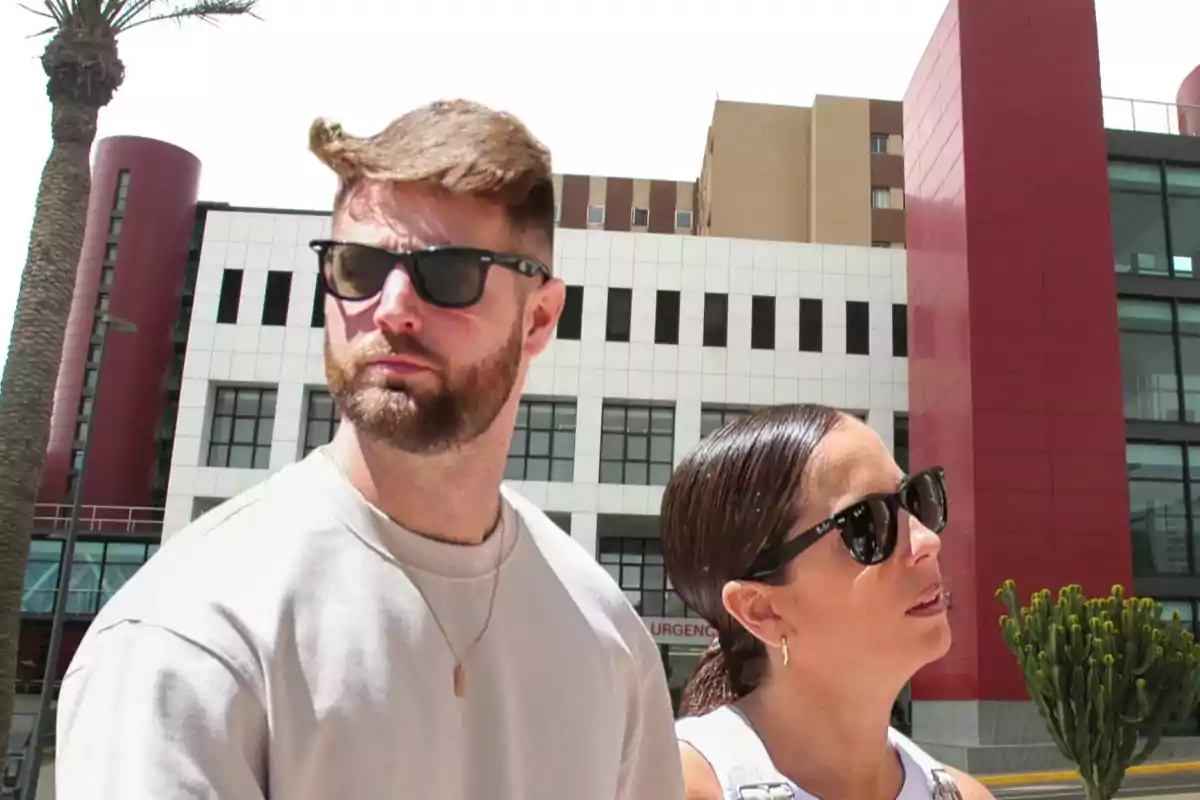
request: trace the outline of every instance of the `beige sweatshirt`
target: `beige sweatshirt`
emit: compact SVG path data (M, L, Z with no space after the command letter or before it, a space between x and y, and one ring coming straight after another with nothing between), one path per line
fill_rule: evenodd
M502 530L474 548L436 542L404 531L367 503L320 450L204 517L170 540L100 612L71 663L59 701L56 775L58 800L166 800L170 798L219 798L223 800L426 800L671 800L684 797L668 691L657 647L631 606L595 560L524 499L504 489ZM499 560L500 578L491 626L466 663L466 693L460 698L453 693L454 659L429 610L432 605L460 654L482 626Z

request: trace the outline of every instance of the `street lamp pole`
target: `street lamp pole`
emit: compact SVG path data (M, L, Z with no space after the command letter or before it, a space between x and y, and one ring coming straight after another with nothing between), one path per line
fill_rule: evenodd
M105 313L99 318L100 338L96 359L96 378L93 393L93 410L84 433L78 473L71 492L71 508L58 575L49 646L38 711L29 745L29 753L22 767L20 800L35 800L39 781L43 750L49 734L50 710L57 676L59 655L63 632L81 510L82 491L98 403L101 375L108 335L111 330L134 334L138 328L132 323Z

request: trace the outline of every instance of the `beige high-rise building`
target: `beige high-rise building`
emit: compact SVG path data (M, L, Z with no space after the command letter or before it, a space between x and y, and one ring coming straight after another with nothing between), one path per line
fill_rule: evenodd
M696 232L701 235L830 244L904 246L904 169L902 143L902 110L900 102L826 96L818 96L811 108L716 101L696 197Z
M904 175L901 104L897 102L818 95L811 108L725 101L716 101L698 182L684 182L576 175L555 175L559 225L565 228L703 235L748 239L888 247L904 247Z

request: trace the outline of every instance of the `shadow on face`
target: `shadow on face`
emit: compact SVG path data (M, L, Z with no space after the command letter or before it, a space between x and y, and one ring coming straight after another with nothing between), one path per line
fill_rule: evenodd
M361 432L408 452L433 453L474 441L494 425L505 406L515 404L514 389L523 378L530 358L545 347L561 309L561 283L540 284L536 280L496 266L489 267L480 301L466 308L445 308L421 299L408 272L398 266L389 273L378 294L365 300L348 301L326 296L326 371L329 387L343 415ZM457 245L502 253L515 252L542 259L529 237L514 232L503 207L482 199L419 185L366 183L352 191L333 217L334 240L369 245L397 253Z

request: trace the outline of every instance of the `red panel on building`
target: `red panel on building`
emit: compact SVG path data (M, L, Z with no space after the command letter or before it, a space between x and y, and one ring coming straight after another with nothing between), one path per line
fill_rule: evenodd
M1200 136L1200 67L1196 67L1185 79L1181 85L1177 95L1179 131L1181 135Z
M913 468L943 464L952 494L951 523L943 543L943 570L954 600L950 614L956 640L949 655L914 678L915 700L1026 700L1020 677L999 633L996 587L1011 577L1023 592L1077 582L1091 593L1106 593L1113 583L1132 583L1119 341L1095 15L1092 0L1009 0L1003 3L951 0L905 96L911 456Z
M49 443L39 496L39 502L67 502L67 477L76 443L76 427L106 254L115 243L116 256L109 296L109 312L138 326L136 336L112 331L107 341L99 391L90 424L93 428L83 499L84 504L146 506L151 500L159 432L165 403L167 379L173 356L173 332L178 318L190 237L194 228L200 164L192 154L164 142L137 137L113 137L100 142L95 155L87 225L56 391ZM124 170L130 171L119 235L110 235L120 176Z

